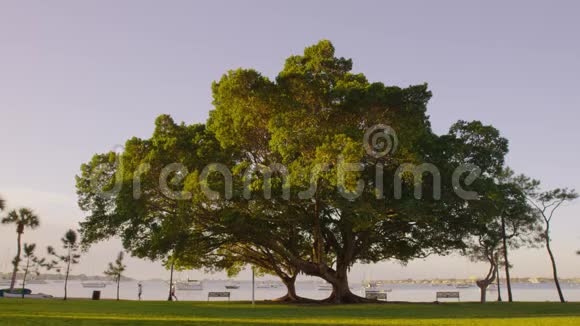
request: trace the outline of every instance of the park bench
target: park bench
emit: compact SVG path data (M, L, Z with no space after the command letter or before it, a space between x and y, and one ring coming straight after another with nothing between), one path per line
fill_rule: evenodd
M436 302L438 302L438 299L457 299L459 302L460 300L460 292L436 292Z
M387 293L383 291L365 291L365 298L369 299L378 300L382 300L387 301Z
M228 301L230 301L230 292L208 292L208 299L206 300L210 301L210 298L228 298Z

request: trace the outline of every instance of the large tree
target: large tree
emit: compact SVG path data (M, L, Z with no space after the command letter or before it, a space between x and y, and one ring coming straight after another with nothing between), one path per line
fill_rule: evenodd
M19 265L21 261L21 253L22 247L21 242L22 236L26 228L32 229L36 229L40 225L39 218L32 210L25 208L20 208L22 209L10 211L8 215L1 220L1 224L12 224L16 226L17 238L17 253L13 261L13 271L11 281L10 290L12 291L14 288Z
M211 113L206 127L177 125L167 116L158 119L154 136L149 140L131 139L122 154L99 155L83 167L77 182L80 207L90 214L82 224L83 236L89 243L119 235L128 251L149 256L152 252L169 255L185 266L199 266L232 270L246 262L286 279L290 298L296 295L291 287L298 272L320 277L332 284L331 302L365 302L349 291L348 270L357 262L372 263L391 259L403 262L466 247L465 242L477 224L475 217L495 172L501 168L507 148L505 142L492 127L461 121L446 135L437 136L431 130L425 108L432 95L425 84L403 88L369 82L364 75L352 73L352 60L335 57L331 42L322 41L305 49L303 55L291 56L274 81L253 70L241 69L229 72L212 85L215 109ZM109 192L106 196L99 196L94 185ZM461 182L468 184L470 192L463 189ZM178 234L179 251L173 235Z
M426 105L431 95L425 84L406 88L388 87L380 83L369 83L364 75L351 73L352 60L334 57L334 48L330 42L322 41L298 55L288 58L283 69L273 81L253 70L240 69L228 72L213 88L215 110L211 111L208 126L225 149L239 153L237 164L244 167L233 177L245 180L248 190L243 197L234 197L232 207L249 212L250 216L280 225L285 222L291 224L307 242L310 248L308 256L298 256L289 251L273 236L253 240L287 258L303 273L323 278L333 285L332 302L356 302L365 301L350 292L348 284L348 271L355 262L377 262L391 259L405 261L462 247L472 221L472 212L478 205L456 195L457 187L450 182L458 166L462 164L478 165L485 179L503 163L503 143L482 144L475 134L478 129L459 132L453 128L447 136L439 137L431 131L426 113ZM272 199L260 195L265 190L276 189L286 202L264 213L262 209ZM250 168L269 175L274 170L281 172L280 165L286 167L288 178L279 172L269 183L243 172ZM377 129L383 130L382 136L392 136L381 144L373 136L371 144L379 150L365 150L366 134ZM456 128L478 126L461 121ZM432 194L416 199L421 191ZM478 188L479 180L474 180L473 189ZM290 188L289 195L283 192Z

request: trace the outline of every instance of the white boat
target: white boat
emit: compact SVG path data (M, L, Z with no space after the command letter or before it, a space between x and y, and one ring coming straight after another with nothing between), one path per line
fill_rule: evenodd
M108 285L107 284L106 282L95 281L97 282L83 282L81 283L83 288L104 288Z
M227 289L239 289L240 287L241 286L237 283L231 282L227 283L225 285L226 290Z
M53 298L53 296L41 293L37 293L39 294L25 294L24 297L26 299L48 299ZM3 295L4 298L22 298L22 294L14 293L10 293L4 292Z
M196 291L203 290L203 284L201 281L195 280L189 280L185 281L180 281L176 282L176 289L182 291Z

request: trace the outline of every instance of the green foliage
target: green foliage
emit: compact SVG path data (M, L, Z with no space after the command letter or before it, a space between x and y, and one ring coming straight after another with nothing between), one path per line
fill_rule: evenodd
M47 269L55 269L59 274L63 269L65 272L64 295L64 300L67 300L68 279L72 266L79 263L81 255L80 252L80 245L77 232L76 232L70 228L61 239L62 247L64 253L60 254L51 246L46 247L48 254L53 257L53 260L47 264Z
M510 216L515 244L522 220L521 198L498 182L509 144L494 127L475 122L458 121L445 136L432 133L426 110L431 94L426 83L403 88L370 81L362 74L352 72L352 60L335 56L335 49L331 42L323 40L286 60L284 67L273 80L252 69L230 70L212 85L213 107L206 126L177 124L167 115L159 116L151 139L129 139L122 153L99 154L81 168L77 181L79 206L89 214L81 224L82 241L86 246L114 236L120 237L126 250L136 256L175 263L178 268L205 268L209 270L226 270L233 275L248 263L258 270L291 280L299 273L322 277L348 296L347 271L356 262L372 263L387 260L406 262L419 257L466 249L476 235L487 235L484 230L495 230L498 216ZM397 135L390 152L378 157L368 154L365 132L380 124L388 125ZM455 170L462 164L477 165L483 174L468 185L470 190L478 193L478 200L468 200L456 195ZM203 170L211 162L228 166L230 172L223 175L215 170ZM422 163L437 167L437 173L417 172ZM168 181L167 189L159 188L159 176ZM218 190L219 196L209 198L206 189ZM413 197L416 189L423 190L421 199ZM401 188L402 198L395 198L397 186ZM231 196L226 186L231 173ZM176 168L165 175L167 165ZM99 191L110 192L108 196L99 196ZM268 181L261 177L272 174Z
M114 262L109 263L108 268L104 273L106 275L116 280L116 281L119 280L126 269L126 266L123 261L124 260L124 256L123 252L119 252L118 256Z
M80 263L80 250L78 236L74 230L70 229L65 234L61 239L63 254L58 254L54 248L55 247L49 246L47 248L47 252L56 259L51 266L59 272L63 269L66 269L68 274L68 270L72 264L73 265ZM60 266L57 265L60 263L64 264Z
M22 208L18 210L13 210L8 213L6 217L2 218L1 223L4 224L15 224L16 228L18 234L22 234L26 228L32 229L36 229L40 224L39 217L31 210L26 208Z

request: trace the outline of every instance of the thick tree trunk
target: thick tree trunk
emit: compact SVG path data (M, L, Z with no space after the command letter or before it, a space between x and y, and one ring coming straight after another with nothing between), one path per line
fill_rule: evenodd
M296 293L296 288L295 284L297 275L291 277L285 276L280 276L281 280L287 289L287 294L279 298L272 300L275 302L300 303L313 303L320 302L320 300L317 300L301 297Z
M174 263L171 264L170 273L169 291L168 301L173 301L172 291L173 287L173 281L174 267Z
M14 259L13 264L13 271L11 280L10 291L11 292L13 291L15 286L18 269L19 263L20 263L21 249L21 237L22 233L18 231L17 236L17 253Z
M508 256L508 252L507 237L506 232L505 219L502 214L501 220L502 228L503 253L505 265L506 281L507 290L508 294L508 300L509 302L513 302L513 298L511 284L510 270L510 266Z
M478 281L477 284L480 289L480 303L486 303L487 287L488 289L489 283L485 281Z
M281 277L282 282L286 286L287 290L287 294L282 297L273 300L273 301L278 302L297 302L302 300L303 298L299 297L296 292L295 282L296 280L296 276L292 277Z
M494 283L496 276L498 272L498 266L496 263L497 259L497 255L495 255L495 258L492 256L488 258L490 263L490 269L488 273L484 279L476 281L477 286L480 288L480 303L486 303L487 295L487 289L490 284Z
M336 304L344 304L367 303L374 303L381 302L377 300L367 299L356 295L351 292L346 279L339 279L335 282L331 282L333 289L332 293L324 302Z
M557 268L555 258L551 249L550 242L549 231L547 231L546 234L546 247L551 261L553 272L554 281L558 292L559 298L561 303L565 303L566 302L560 285L557 272Z
M337 268L336 272L329 270L321 276L319 276L334 286L331 294L324 302L339 304L370 303L376 303L381 301L368 299L353 294L350 290L348 280L348 267L339 260L337 263Z

